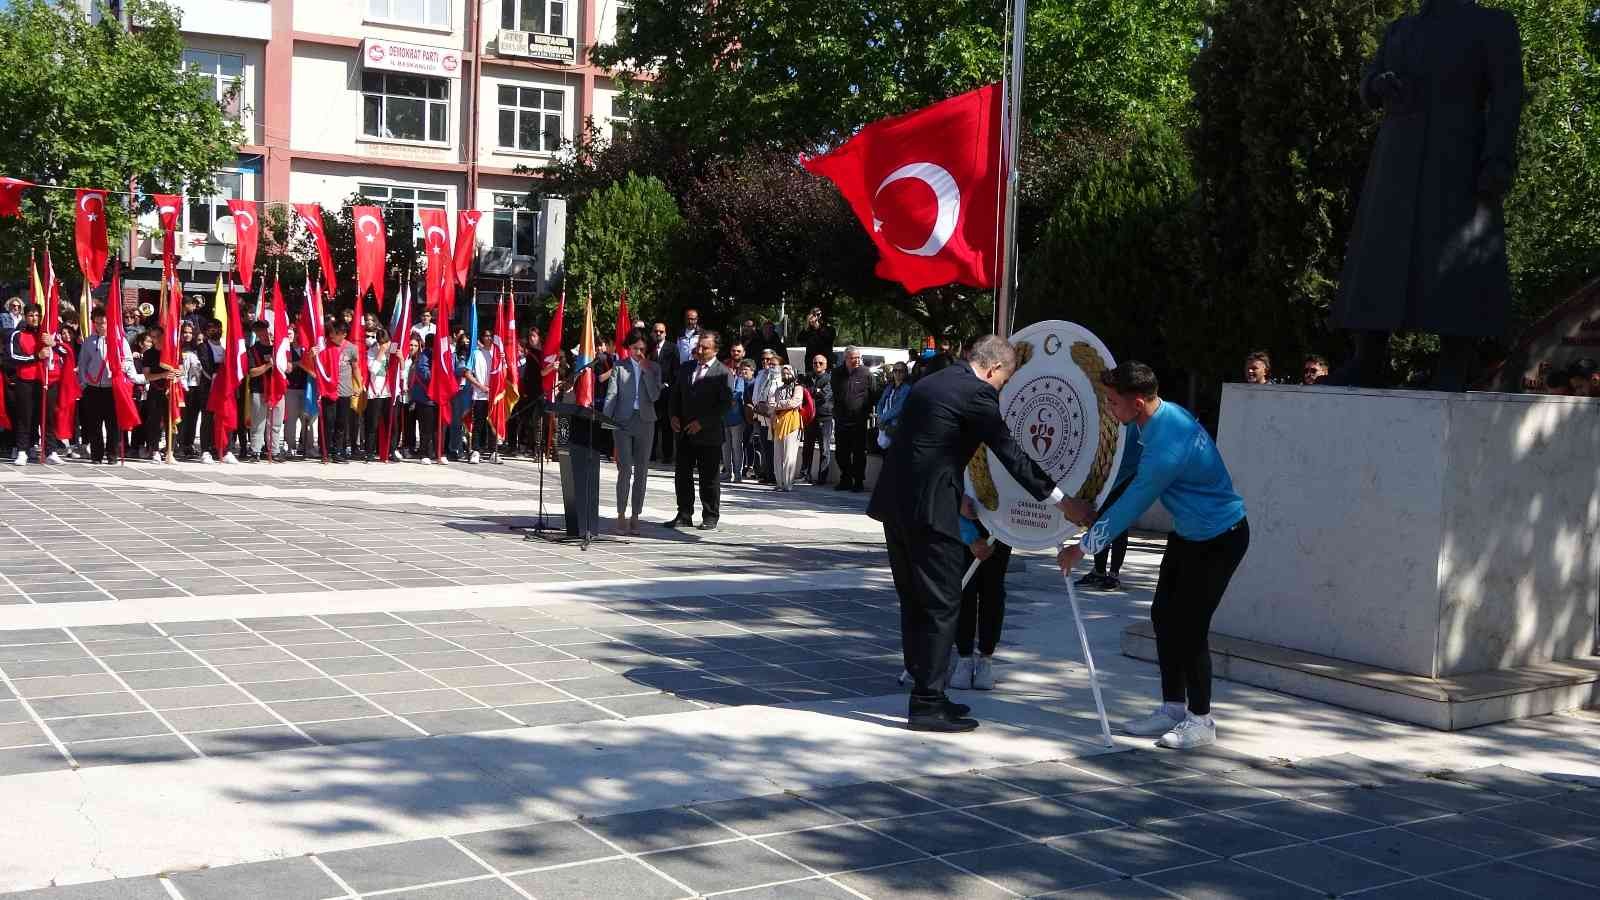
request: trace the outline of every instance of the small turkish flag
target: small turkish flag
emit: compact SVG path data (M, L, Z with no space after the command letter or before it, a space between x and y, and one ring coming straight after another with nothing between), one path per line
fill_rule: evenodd
M425 274L427 308L435 311L441 331L448 322L453 296L450 286L453 264L447 214L443 209L421 209L418 214L424 235L424 249L427 262Z
M105 206L107 194L104 190L79 189L76 194L75 245L80 268L91 287L98 288L102 281L107 260L109 256Z
M1000 185L1003 174L1001 147L1003 96L999 85L988 85L910 113L869 124L841 147L823 156L801 161L810 172L833 180L881 252L876 275L901 283L909 293L957 282L980 288L993 287L999 262Z
M0 177L0 217L20 217L22 214L20 205L21 201L21 193L23 189L34 186L33 183L10 177ZM0 409L0 417L4 416L4 411Z
M240 282L248 289L253 283L253 268L257 253L259 230L258 224L257 205L255 201L239 199L229 199L227 205L235 226L236 240L235 250L236 266Z
M475 234L482 215L480 210L459 210L453 262L456 279L461 288L466 288L476 248Z
M359 298L371 286L379 312L383 309L386 262L386 234L381 208L374 206L356 206L351 209L354 219L354 235L357 278L356 294Z
M330 245L324 228L321 205L316 203L298 203L293 205L302 223L311 235L318 250L324 290L331 295L337 291L337 284Z

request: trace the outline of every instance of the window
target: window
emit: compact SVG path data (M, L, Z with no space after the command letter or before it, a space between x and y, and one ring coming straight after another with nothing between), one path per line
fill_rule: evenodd
M182 55L184 69L201 76L211 82L213 95L228 117L236 121L240 118L243 95L243 81L244 61L242 55L204 50L185 49Z
M526 208L521 196L509 194L494 194L492 246L507 249L514 255L537 256L537 234L538 212Z
M448 139L449 101L449 82L444 79L369 71L363 73L363 134L369 137L437 143L446 143Z
M400 231L411 230L417 247L422 247L422 238L417 211L421 209L447 209L447 193L443 190L384 185L360 184L357 191L371 203L385 208L385 217L390 226Z
M567 36L567 0L502 0L502 16L501 25L503 29Z
M619 93L612 96L611 104L611 113L608 118L611 123L625 125L634 119L637 102L635 98Z
M564 92L556 90L501 85L498 90L499 116L499 146L508 149L538 152L556 152L564 136Z
M238 172L219 172L214 175L217 191L214 195L203 197L191 195L187 196L187 231L195 233L208 234L216 219L228 215L227 199L242 199L242 174Z
M623 35L635 33L637 26L634 16L634 9L632 3L618 2L615 11L614 34L614 42Z
M411 25L441 29L450 27L448 0L367 0L367 18Z

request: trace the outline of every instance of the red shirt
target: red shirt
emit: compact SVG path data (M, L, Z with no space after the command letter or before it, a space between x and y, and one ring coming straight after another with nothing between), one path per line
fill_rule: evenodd
M16 370L18 381L39 382L43 379L45 369L44 361L37 358L37 354L44 347L38 331L18 330L15 335L17 355L30 357L30 361L18 364ZM56 380L61 368L58 354L52 353L50 357L50 373L52 382Z

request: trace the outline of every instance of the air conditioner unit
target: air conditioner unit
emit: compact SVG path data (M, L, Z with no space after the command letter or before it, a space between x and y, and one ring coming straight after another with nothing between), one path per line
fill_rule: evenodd
M496 51L499 55L508 56L527 57L529 53L529 32L502 29L498 34L496 42Z

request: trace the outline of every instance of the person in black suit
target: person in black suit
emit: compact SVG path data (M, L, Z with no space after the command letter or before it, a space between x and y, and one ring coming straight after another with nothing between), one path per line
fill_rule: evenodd
M673 463L676 439L669 424L670 414L669 406L672 382L680 366L689 360L678 358L677 343L668 337L668 325L663 321L655 322L649 339L649 348L661 374L662 390L657 400L657 430L653 452L658 462Z
M678 439L675 472L678 515L663 524L667 527L690 526L693 515L695 477L698 472L702 513L701 530L717 530L720 513L720 469L724 422L733 402L728 371L717 359L719 336L714 332L702 332L698 338L694 360L684 363L677 372L670 390L670 427Z
M959 514L965 468L980 444L986 445L1021 486L1036 498L1061 508L1068 502L1049 476L1015 443L998 407L998 391L1016 369L1015 351L1005 339L992 334L975 342L968 361L958 360L915 384L901 412L896 437L890 446L868 508L868 515L883 524L895 585L900 600L904 662L915 683L908 707L908 728L917 731L961 732L975 729L979 722L966 716L968 707L948 701L943 689L959 612L966 547L960 537Z

